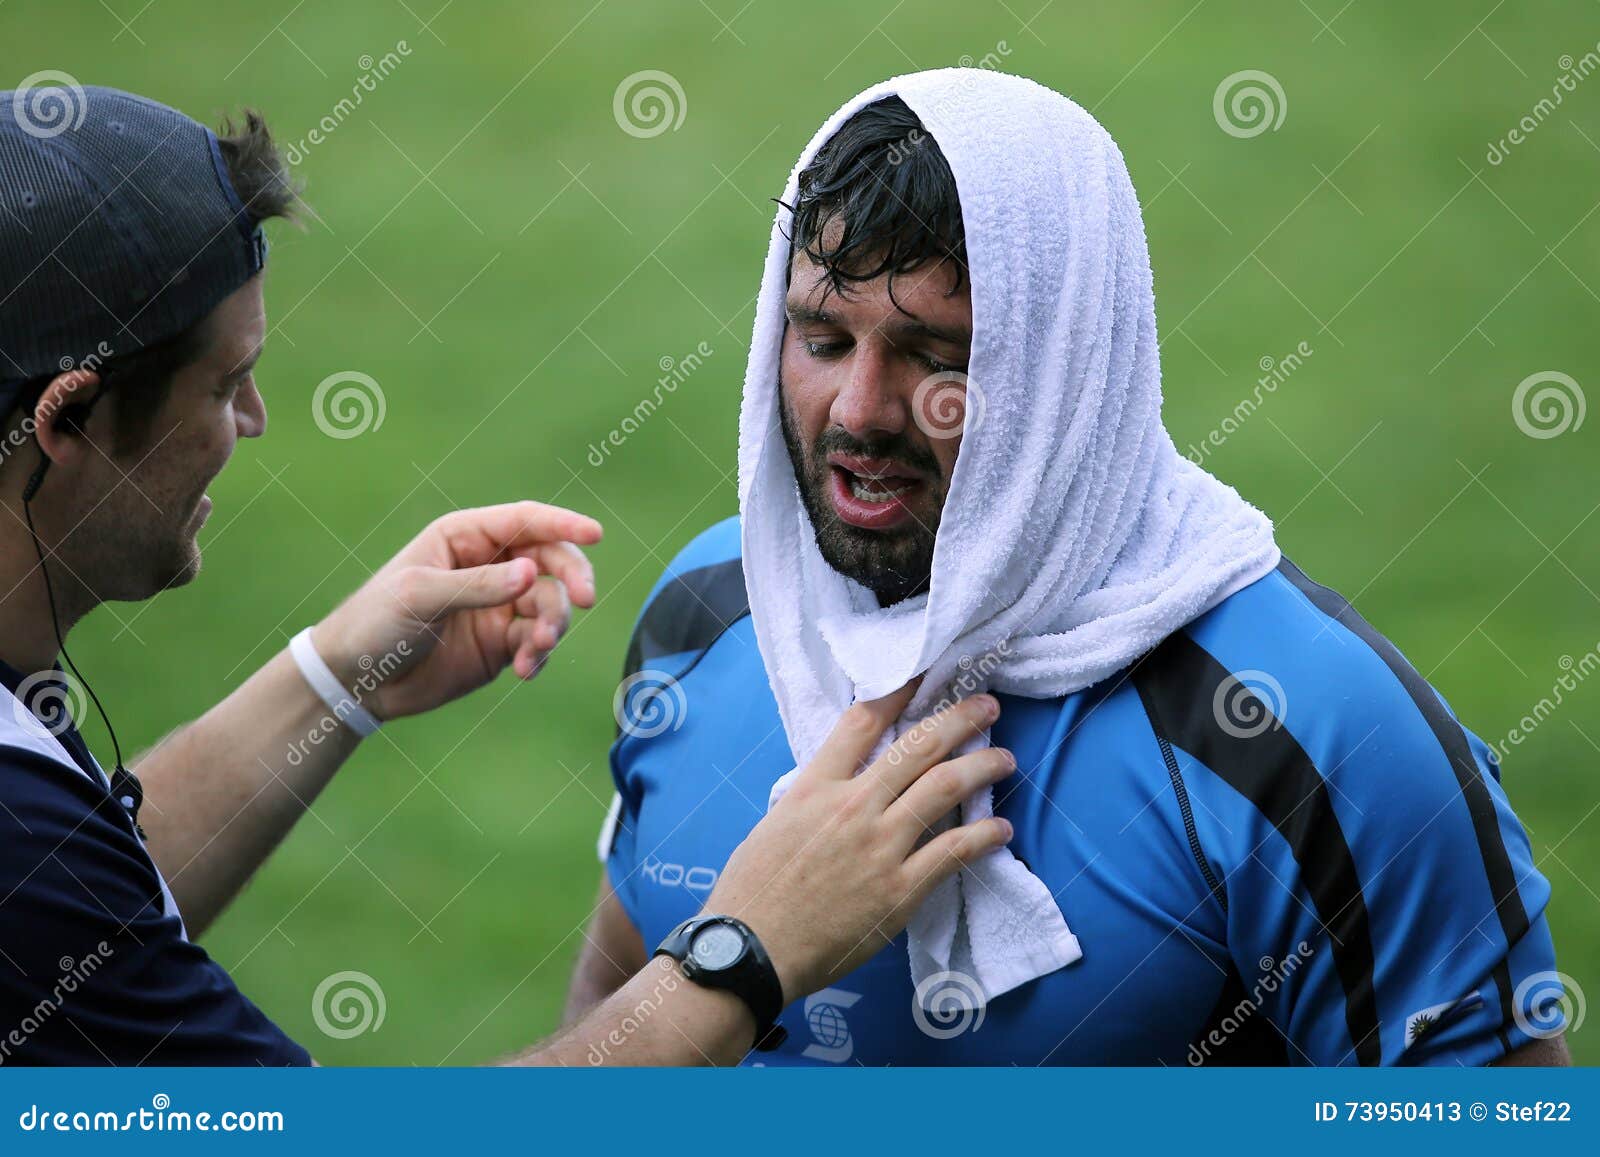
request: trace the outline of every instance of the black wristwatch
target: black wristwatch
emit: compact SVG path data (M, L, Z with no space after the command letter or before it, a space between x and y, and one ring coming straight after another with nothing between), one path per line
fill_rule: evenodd
M754 1016L757 1026L754 1048L765 1053L779 1048L787 1038L787 1030L775 1022L785 1006L781 982L767 954L753 930L735 917L715 915L688 919L670 931L653 955L667 955L679 963L686 977L703 987L730 992L744 1001Z

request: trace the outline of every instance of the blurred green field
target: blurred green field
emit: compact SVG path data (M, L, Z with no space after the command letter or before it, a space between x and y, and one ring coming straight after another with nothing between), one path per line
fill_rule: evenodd
M1529 374L1560 370L1594 396L1600 340L1600 78L1584 75L1552 110L1533 111L1600 41L1600 14L1579 0L1374 5L1175 0L1104 6L1049 2L658 4L630 0L511 2L12 0L0 7L7 86L45 68L150 95L208 121L245 103L261 108L286 142L340 118L300 164L316 214L304 232L277 229L267 293L274 324L260 379L272 426L215 484L201 580L148 606L112 605L91 619L74 648L130 746L143 746L214 701L444 509L524 496L558 501L603 518L599 600L532 688L505 680L431 717L399 723L365 746L205 943L251 996L326 1063L459 1064L489 1060L553 1029L598 875L592 845L609 797L610 702L634 613L665 562L701 528L735 511L736 408L773 197L814 127L848 95L890 74L987 58L1064 91L1092 110L1120 141L1145 205L1163 339L1168 423L1181 447L1228 427L1206 463L1274 516L1287 554L1354 600L1484 737L1496 743L1600 640L1600 418L1545 439L1526 436L1513 419L1512 393ZM1505 781L1555 893L1549 910L1562 970L1600 997L1600 680L1577 688L1506 760ZM368 972L387 997L380 1030L333 1040L313 1023L312 992L341 970ZM620 130L612 100L622 78L649 68L671 73L686 96L681 127L646 139ZM312 391L332 373L372 375L386 399L382 424L348 440L325 436L312 416ZM1246 138L1221 130L1212 103L1223 78L1253 68L1281 83L1287 111L1279 128ZM704 345L712 353L621 446L589 458L675 361ZM1229 416L1301 342L1309 350L1242 422ZM391 51L399 63L345 116L334 108ZM1576 1059L1600 1063L1600 1029L1571 1034ZM1486 153L1526 116L1536 125L1494 165Z

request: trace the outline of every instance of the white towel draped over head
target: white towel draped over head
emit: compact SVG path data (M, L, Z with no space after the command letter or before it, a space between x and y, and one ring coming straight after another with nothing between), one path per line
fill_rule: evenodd
M1131 664L1173 631L1273 569L1280 560L1269 520L1230 488L1180 455L1161 422L1160 374L1150 265L1139 205L1121 153L1109 134L1075 102L1029 80L980 69L944 69L895 78L859 94L825 122L798 160L782 201L794 204L799 173L853 112L895 94L917 115L950 164L962 207L974 326L962 440L938 532L929 593L884 609L864 587L831 569L819 552L780 430L779 367L789 251L789 210L777 211L757 309L740 419L739 482L744 570L758 644L793 754L802 767L853 700L878 698L927 673L901 724L921 718L942 701L984 689L1035 698L1059 697L1099 682ZM1007 851L999 851L950 882L918 911L909 928L911 965L920 998L931 1008L951 972L982 1002L1077 959L1081 951L1049 889ZM985 790L962 808L967 823L991 813L992 793Z

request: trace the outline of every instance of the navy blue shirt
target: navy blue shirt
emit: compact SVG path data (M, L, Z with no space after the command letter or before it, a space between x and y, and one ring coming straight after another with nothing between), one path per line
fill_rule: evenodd
M121 803L58 702L60 684L21 676L13 667L0 662L0 679L12 696L0 699L0 920L0 1065L307 1065L311 1058L251 1003L203 949L187 940L180 917L169 909L159 874L125 805ZM46 733L64 748L75 768L43 753L37 737Z
M1550 894L1483 742L1462 726L1439 694L1342 599L1286 563L1173 635L1129 669L1093 687L1052 701L1004 696L992 741L1016 753L1020 773L996 791L996 811L1015 826L1012 850L1048 885L1082 947L1082 959L948 1023L917 1008L903 935L854 973L786 1010L787 1044L747 1064L1484 1064L1561 1027L1560 984L1544 912ZM660 687L610 753L619 802L606 862L613 888L649 947L702 906L731 852L764 814L771 784L794 765L746 609L736 520L703 533L668 569L641 614L626 666L635 686Z

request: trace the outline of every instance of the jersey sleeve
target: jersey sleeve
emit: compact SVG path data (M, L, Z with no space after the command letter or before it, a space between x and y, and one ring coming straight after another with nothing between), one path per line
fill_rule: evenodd
M1270 992L1259 998L1285 1039L1291 1064L1489 1064L1536 1038L1554 1036L1564 1028L1563 987L1545 914L1551 886L1533 864L1529 840L1496 776L1485 745L1444 710L1447 731L1416 718L1382 718L1364 742L1318 757L1327 794L1304 799L1227 882L1234 914L1230 922L1230 949L1240 975L1259 977ZM1292 851L1299 824L1324 828Z
M625 771L619 769L615 743L611 755L613 780L617 787L599 841L599 856L610 885L629 913L635 911L634 887L637 874L636 838L639 803L638 794L628 785Z
M180 920L165 913L159 879L150 860L117 803L83 776L42 756L18 749L0 749L0 866L0 1026L0 1063L67 1065L307 1065L311 1058L240 992L226 972L182 933Z
M634 761L650 741L678 721L682 693L676 684L726 628L748 612L739 553L739 523L735 517L716 524L693 539L671 562L651 590L636 622L613 701L618 733L608 755L615 792L597 847L612 887L628 912L637 912L635 892L640 865L635 832L646 790L633 773Z

